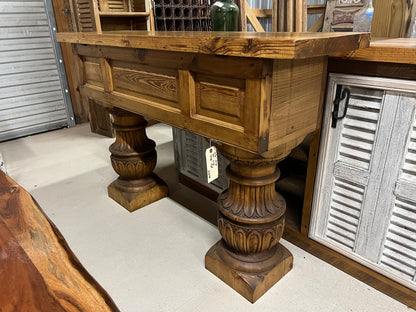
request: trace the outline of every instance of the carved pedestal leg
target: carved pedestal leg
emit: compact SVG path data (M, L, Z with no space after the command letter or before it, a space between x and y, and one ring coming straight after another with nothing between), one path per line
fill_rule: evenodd
M133 211L145 206L167 196L168 190L167 185L158 177L152 172L156 165L157 157L155 149L155 142L147 138L145 130L147 123L142 116L134 114L121 110L112 110L113 119L112 123L116 133L116 141L110 147L112 165L115 171L119 174L119 178L117 179L108 186L108 192L109 196L128 210Z
M291 269L293 265L293 258L290 252L278 242L284 231L286 204L282 196L275 191L275 182L279 179L280 172L275 165L289 153L276 151L267 155L260 156L229 147L223 146L221 150L222 154L230 160L230 164L226 171L230 181L229 189L223 192L219 197L218 226L222 239L209 250L205 258L205 267L250 301L254 302L261 296Z

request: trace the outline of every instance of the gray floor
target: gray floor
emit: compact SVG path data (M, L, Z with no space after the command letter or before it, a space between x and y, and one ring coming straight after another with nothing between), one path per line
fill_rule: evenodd
M158 160L156 171L169 185L170 196L131 214L106 196L106 187L116 176L110 165L108 147L114 140L90 133L88 124L1 143L0 148L8 174L32 194L49 217L59 228L72 249L86 268L108 292L121 311L217 311L275 311L288 312L367 311L388 312L415 311L388 297L287 242L281 241L294 254L295 262L293 270L280 281L253 305L247 301L204 268L204 254L220 237L216 227L193 213L189 209L215 209L215 204L178 183L174 165L171 129L167 126L160 124L148 128L148 136L157 142Z

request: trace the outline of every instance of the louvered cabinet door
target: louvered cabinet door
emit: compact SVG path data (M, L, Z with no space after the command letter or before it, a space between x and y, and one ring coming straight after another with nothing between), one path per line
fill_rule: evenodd
M130 11L129 4L130 1L126 0L99 0L98 2L100 10L104 12L126 12Z
M183 174L199 184L211 189L219 193L228 188L229 181L225 173L228 165L229 161L218 152L218 168L219 174L218 178L210 183L207 182L207 172L205 156L205 150L210 147L209 141L203 137L184 130L173 128L173 135L174 149L175 163L178 173Z
M74 16L77 26L77 31L82 32L88 32L101 31L97 25L96 17L94 13L94 8L97 3L93 2L97 0L73 0Z
M392 210L380 256L380 263L384 268L401 276L406 280L414 283L411 284L416 285L416 101L413 97L413 100L407 100L407 107L402 112L409 113L413 117L409 128L404 130L407 139L406 144L402 158L399 163L400 167L397 181L391 186L394 190L394 194L392 202Z
M330 78L322 130L320 151L313 203L310 237L337 251L358 261L415 289L416 247L416 163L415 134L416 82L392 79L331 74ZM345 117L336 121L333 121L334 99L345 91L349 89L350 95ZM346 101L341 99L337 116L342 116Z

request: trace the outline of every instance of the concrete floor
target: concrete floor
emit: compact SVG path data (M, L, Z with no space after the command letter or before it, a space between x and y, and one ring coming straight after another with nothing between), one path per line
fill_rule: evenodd
M90 133L88 124L69 129L65 129L1 143L0 148L8 174L31 193L51 220L56 224L83 265L108 292L122 312L157 311L239 311L324 312L363 311L392 312L415 311L283 240L283 244L293 253L295 261L294 269L254 304L250 303L204 268L204 257L207 250L221 238L215 226L191 212L192 209L216 209L214 203L178 183L174 166L172 136L170 127L160 124L148 128L148 136L157 142L158 164L155 172L169 184L170 196L133 213L129 212L107 197L106 186L117 177L110 164L108 147L114 140Z

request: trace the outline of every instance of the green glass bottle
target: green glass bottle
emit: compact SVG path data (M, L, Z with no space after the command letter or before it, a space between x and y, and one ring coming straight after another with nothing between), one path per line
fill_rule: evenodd
M210 12L212 27L212 31L238 31L238 23L239 9L237 5L231 0L219 0L214 3L210 8Z

